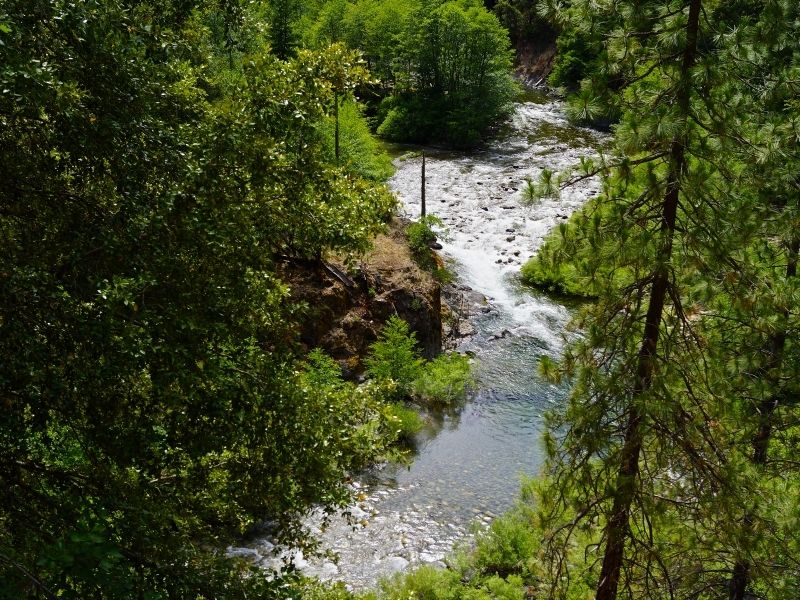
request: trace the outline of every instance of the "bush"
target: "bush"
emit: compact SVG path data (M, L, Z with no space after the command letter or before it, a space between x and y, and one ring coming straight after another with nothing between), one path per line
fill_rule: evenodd
M413 394L417 399L427 402L441 402L451 404L463 400L472 382L470 362L468 357L455 353L444 354L425 364L419 375L413 384Z
M421 358L414 333L409 331L407 322L394 315L389 320L379 334L379 339L370 347L370 354L365 360L368 376L380 382L392 381L395 385L393 397L398 400L411 399L421 400L427 403L436 402L452 403L463 399L471 382L469 358L455 353L442 355L428 362Z
M305 381L313 388L316 387L331 389L339 389L346 385L342 378L341 368L337 362L317 347L310 352L306 358L307 362L304 374Z
M437 239L437 234L433 228L443 226L443 222L437 217L433 215L427 215L416 222L410 223L406 229L406 234L410 251L414 259L420 267L436 275L440 268L430 247Z
M580 277L577 268L571 264L555 265L549 264L538 256L534 256L521 267L521 280L526 284L541 290L561 296L592 299L597 297L593 286L588 284L585 279Z
M377 120L380 124L377 129L377 134L382 137L397 142L425 142L436 137L434 133L439 127L431 115L435 110L428 106L416 96L404 94L397 94L383 99L378 107Z
M598 52L588 34L582 32L572 28L567 28L558 35L556 57L553 63L553 68L548 80L551 85L565 88L571 91L578 90L581 80L589 76L598 60Z
M595 299L603 293L613 292L629 284L632 278L629 268L612 264L597 252L594 240L599 225L607 219L611 205L605 196L598 196L573 213L567 222L562 222L548 234L537 255L524 264L521 270L521 281L542 290L564 296L576 298Z
M422 429L423 425L423 419L417 411L398 402L389 403L389 421L396 426L397 438L399 441L408 445L413 441L414 435Z
M494 574L505 576L512 574L528 576L528 563L538 550L540 533L537 533L523 511L517 508L494 520L488 530L477 535L476 540L476 546L473 558L473 566L480 572L484 574Z
M521 578L514 576L503 579L497 576L475 579L465 583L458 571L439 569L427 565L408 573L399 574L384 582L382 588L381 600L469 600L523 600L525 596Z
M463 598L459 574L453 571L438 569L431 566L423 566L418 569L406 574L399 574L382 584L382 598L386 600L406 600L410 598L417 600L457 600ZM484 596L486 600L490 600L488 596Z
M420 356L417 346L415 333L409 331L408 324L394 314L387 322L379 333L377 341L370 346L370 354L365 360L368 375L374 379L381 381L391 380L396 384L397 398L410 397L413 382L417 379L422 371L424 361Z
M419 220L408 225L406 232L410 248L415 257L428 255L430 252L430 245L437 241L437 235L433 228L435 226L441 227L443 224L440 218L433 215L426 215Z
M372 181L385 181L393 174L394 169L390 158L378 141L372 135L362 109L358 104L352 101L345 101L340 104L339 111L340 151L339 164L349 172ZM335 122L334 117L328 117L321 126L320 131L324 139L324 147L327 158L331 163L335 163Z

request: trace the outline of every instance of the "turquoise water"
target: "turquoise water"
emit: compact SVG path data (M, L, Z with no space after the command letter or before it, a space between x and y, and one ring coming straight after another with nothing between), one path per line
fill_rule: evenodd
M380 484L403 489L384 503L384 509L403 510L405 505L415 509L423 508L436 520L464 524L477 516L493 516L509 508L517 495L521 477L535 475L543 459L541 437L544 413L562 400L567 390L544 381L538 373L538 360L544 354L555 356L561 348L559 335L569 317L568 309L509 283L526 309L539 314L540 327L551 327L553 336L537 337L535 330L515 320L512 315L498 311L475 317L476 335L458 349L475 353L475 390L463 407L444 414L431 416L434 425L419 435L416 456L409 466L396 465L387 467L376 476Z

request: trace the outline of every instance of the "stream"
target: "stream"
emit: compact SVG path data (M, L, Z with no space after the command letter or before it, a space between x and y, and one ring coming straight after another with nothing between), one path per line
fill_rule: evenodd
M535 474L543 459L540 439L543 412L563 399L566 390L543 381L536 372L540 355L559 355L570 314L569 308L518 283L519 267L536 252L548 232L598 191L597 183L589 180L562 193L561 197L526 206L521 199L526 176L536 180L543 168L559 171L577 164L581 156L593 155L608 139L604 134L568 124L561 102L533 93L517 106L511 122L485 149L463 153L426 148L427 212L441 218L447 231L440 253L475 307L469 322L475 333L457 348L475 355L476 390L461 409L432 416L430 426L418 436L416 454L411 465L386 465L353 483L358 501L345 516L335 517L323 528L321 515L311 515L307 526L320 538L322 548L337 553L339 558L306 558L298 550L290 557L298 569L326 580L342 581L353 591L375 588L381 578L426 562L442 566L455 545L468 541L472 531L514 505L522 476ZM419 215L421 157L395 158L396 172L388 183L401 200L404 215L415 220ZM263 539L250 548L231 548L228 553L247 555L267 566L277 565L271 543Z

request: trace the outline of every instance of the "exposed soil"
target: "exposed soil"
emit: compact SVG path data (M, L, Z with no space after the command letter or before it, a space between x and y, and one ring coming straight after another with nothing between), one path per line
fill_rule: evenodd
M346 377L357 377L363 370L362 360L381 327L394 314L408 322L410 330L414 332L424 357L431 358L442 352L442 319L441 286L432 275L422 270L411 257L401 222L396 219L390 223L387 233L376 237L373 250L353 265L347 265L339 258L331 257L323 261L286 261L279 268L280 277L290 286L292 299L306 305L299 337L301 343L308 348L320 347L340 363Z
M556 49L555 37L542 37L537 39L522 40L517 44L515 60L515 72L518 78L528 87L537 87L546 83L546 79L552 70Z

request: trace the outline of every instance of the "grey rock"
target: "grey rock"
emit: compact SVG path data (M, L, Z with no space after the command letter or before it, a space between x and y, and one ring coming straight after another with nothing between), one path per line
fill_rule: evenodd
M409 561L403 557L397 556L393 556L385 559L381 562L382 569L389 573L399 572L404 570L409 566Z
M251 548L235 547L228 547L226 550L226 556L233 558L243 558L255 561L262 557L257 550Z
M339 573L339 569L334 563L330 562L325 562L322 566L319 573L319 578L331 578L335 576Z

